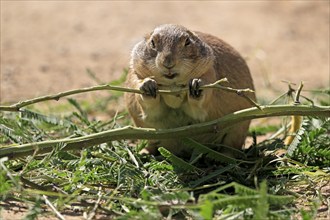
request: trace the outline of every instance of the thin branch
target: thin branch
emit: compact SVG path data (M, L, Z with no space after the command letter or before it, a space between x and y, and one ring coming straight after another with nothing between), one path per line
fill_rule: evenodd
M51 202L49 201L47 196L45 195L43 195L43 197L45 201L45 203L49 206L59 219L64 220L65 220L64 216L60 213L59 212Z
M72 95L89 92L94 91L105 90L109 90L134 93L143 94L142 90L115 86L107 84L105 85L101 85L95 86L79 89L62 92L56 94L43 96L23 101L7 106L0 106L0 111L20 111L21 108L29 105L45 101L54 100L58 101L60 98ZM225 87L218 84L229 81L225 78L212 83L207 85L201 86L201 89L220 89L224 90L228 92L236 93L247 99L249 102L253 103L254 106L259 107L254 101L245 95L245 93L253 93L254 91L250 89L234 89L229 87ZM174 94L189 90L189 88L185 87L187 88L183 88L171 90L159 90L158 93L161 94Z
M72 95L89 92L94 91L105 90L109 90L125 92L130 92L143 94L140 90L127 88L116 86L112 86L108 84L104 85L102 85L94 86L86 88L79 89L62 92L56 94L43 96L23 101L17 103L9 106L0 106L0 111L18 111L23 107L33 104L45 101L54 100L58 101L60 98Z
M97 192L98 197L97 201L96 201L92 210L87 216L86 220L91 220L95 217L96 213L96 211L98 208L99 206L100 208L100 204L102 197L102 187L99 187L98 190L98 194Z
M296 106L292 105L278 105L276 106L261 106L262 110L255 107L235 112L218 119L208 122L170 129L137 128L137 127L128 126L121 128L105 131L71 139L64 138L64 139L44 141L40 142L0 147L0 157L7 157L10 159L31 155L35 152L38 154L51 152L58 145L64 146L62 150L76 150L86 148L115 140L132 139L170 139L174 137L178 138L183 137L189 137L196 136L207 133L215 133L242 121L267 117L292 115L309 116L319 116L330 117L330 106L312 106L300 105Z
M294 104L298 105L299 103L300 105L299 97L300 99L300 94L304 85L302 81L299 86L295 95L294 102Z
M285 92L278 97L273 100L269 103L269 105L273 105L278 101L289 94L288 93L287 91Z
M214 83L207 85L206 85L203 87L200 88L208 89L209 88L220 89L228 92L235 93L240 96L244 98L248 101L254 106L261 110L263 110L262 109L259 104L258 104L252 99L250 98L245 94L250 93L254 93L254 91L248 88L246 89L236 89L229 87L225 87L220 85L221 82L228 82L227 78L224 78L219 80Z

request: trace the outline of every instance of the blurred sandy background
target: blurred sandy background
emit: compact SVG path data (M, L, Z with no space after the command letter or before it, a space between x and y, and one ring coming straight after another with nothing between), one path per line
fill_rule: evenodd
M98 84L86 74L86 68L93 70L102 81L107 82L119 78L124 68L128 67L130 51L135 43L156 26L165 23L174 23L181 24L191 29L210 33L223 39L232 45L246 58L254 78L259 98L272 99L276 93L271 93L270 83L276 90L285 91L286 85L280 80L287 80L297 83L304 80L307 88L320 88L329 87L329 1L192 1L154 1L98 1L1 1L1 78L0 103L15 102L29 98Z

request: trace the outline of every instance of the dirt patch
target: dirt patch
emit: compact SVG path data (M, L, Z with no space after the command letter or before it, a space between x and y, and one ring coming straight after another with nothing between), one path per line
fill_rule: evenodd
M162 2L138 2L134 1L120 2L89 2L85 1L77 2L49 1L45 2L37 1L1 1L1 78L0 103L15 102L33 97L97 84L86 73L86 68L93 70L102 81L107 82L117 78L121 75L124 68L128 67L130 51L135 43L156 26L165 23L177 23L188 27L193 30L208 32L220 37L231 44L246 57L255 81L259 97L269 99L271 92L270 83L275 91L286 88L280 80L287 80L298 83L304 80L307 88L329 87L329 1L229 2Z
M0 203L0 208L2 208L0 215L0 219L7 220L13 220L26 219L29 215L31 220L33 215L38 215L37 220L52 220L61 219L49 207L43 204L39 206L37 211L32 211L32 204L31 208L22 202L17 201L13 199L8 199ZM76 220L87 219L83 216L88 216L89 214L83 212L78 210L68 209L64 209L59 212L61 216L67 220ZM112 217L109 215L103 214L99 212L91 219L98 220L106 220ZM78 205L83 206L82 204L76 204Z

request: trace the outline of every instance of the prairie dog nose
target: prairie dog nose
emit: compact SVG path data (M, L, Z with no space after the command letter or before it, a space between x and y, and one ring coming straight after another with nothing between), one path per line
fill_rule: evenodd
M163 56L163 60L162 65L168 69L172 69L176 64L176 63L175 59L173 55L169 53L170 54L166 54Z

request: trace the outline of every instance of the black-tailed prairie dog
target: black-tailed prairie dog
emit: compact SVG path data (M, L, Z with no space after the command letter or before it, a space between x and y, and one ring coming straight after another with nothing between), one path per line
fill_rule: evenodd
M157 27L140 42L136 44L131 54L130 67L126 83L128 87L140 89L144 95L131 93L125 95L127 108L136 126L163 129L174 128L214 120L232 112L251 107L251 103L236 94L221 90L209 89L201 90L199 86L211 83L226 77L229 82L230 87L241 89L247 88L254 89L253 82L249 69L245 61L235 49L217 37L199 32L194 32L180 25L166 24ZM240 149L244 143L250 122L246 121L236 125L223 132L211 134L202 134L193 138L197 141L206 144L212 143L221 144ZM151 153L156 153L157 147L161 146L178 155L184 155L191 150L182 144L179 138L169 139L170 140L151 141L146 149ZM159 94L157 89L171 89L186 86L190 89L179 94ZM253 92L249 97L255 100Z

